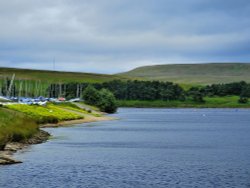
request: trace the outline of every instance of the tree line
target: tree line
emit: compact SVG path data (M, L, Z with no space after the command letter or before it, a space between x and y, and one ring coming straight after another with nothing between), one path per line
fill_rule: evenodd
M98 91L104 89L113 93L116 99L121 100L177 100L184 101L190 99L197 102L203 103L205 102L204 97L221 96L234 95L239 96L239 102L246 103L250 95L250 84L243 81L239 82L230 83L224 84L215 84L204 86L192 87L188 90L184 90L180 85L170 82L150 81L146 81L130 80L126 81L116 80L111 81L102 83L65 83L45 84L38 81L28 81L16 80L11 90L11 96L28 96L35 97L40 95L44 95L47 97L64 97L68 99L77 98L82 97L84 92L86 88L90 85ZM10 84L10 79L6 79L0 83L0 94L5 95Z
M119 100L183 100L185 97L184 90L177 84L170 82L148 81L140 81L136 80L132 81L127 81L113 80L113 81L101 83L95 83L91 84L87 83L80 83L82 84L72 83L66 84L66 89L65 98L71 98L80 97L80 93L83 92L88 85L92 85L96 90L106 89L110 91L114 94L115 98ZM52 88L51 97L55 97L57 95L59 86L56 84L52 84L49 89ZM81 88L79 93L77 87L78 88Z
M193 87L188 90L187 94L190 95L191 93L191 95L195 93L196 97L199 96L201 97L197 100L200 101L204 101L203 97L206 96L212 97L214 96L218 96L222 97L225 96L234 95L239 96L239 102L242 103L247 103L250 96L250 84L245 82L246 81L242 81L240 82L236 82L224 84L214 84L201 87Z

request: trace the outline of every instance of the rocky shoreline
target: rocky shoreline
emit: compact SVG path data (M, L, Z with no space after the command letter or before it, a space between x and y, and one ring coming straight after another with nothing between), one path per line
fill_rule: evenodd
M39 144L45 142L49 139L50 135L49 133L43 130L39 130L39 132L29 139L21 142L14 142L8 143L5 147L3 151L0 150L0 165L7 165L21 163L23 162L16 160L12 158L13 154L19 150L24 149L24 148L34 144ZM40 125L40 128L55 128L65 126L71 126L75 124L79 124L92 122L101 121L107 121L116 120L116 118L107 116L103 116L97 117L89 115L85 115L85 118L83 119L67 121L60 122L56 124L48 124Z
M12 155L19 150L23 149L23 148L27 147L32 144L39 144L44 142L48 140L50 136L51 135L47 132L42 130L38 130L40 131L31 138L26 140L25 140L21 142L14 142L8 143L5 147L3 151L0 151L0 165L5 165L21 163L23 162L16 160L12 158Z

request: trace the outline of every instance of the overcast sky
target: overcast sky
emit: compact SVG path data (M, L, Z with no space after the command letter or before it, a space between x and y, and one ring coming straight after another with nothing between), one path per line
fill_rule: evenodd
M53 70L53 59L55 58L56 70L107 73L115 73L129 70L138 66L157 64L188 63L219 62L250 62L250 0L0 0L0 66L45 69Z

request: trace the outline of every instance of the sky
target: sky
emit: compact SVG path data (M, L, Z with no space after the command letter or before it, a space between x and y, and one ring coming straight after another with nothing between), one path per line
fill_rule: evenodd
M12 67L36 69L54 70L53 62L55 62L55 70L103 73L111 74L126 71L139 66L161 64L221 62L250 62L250 0L244 0L52 0L0 0L0 67Z

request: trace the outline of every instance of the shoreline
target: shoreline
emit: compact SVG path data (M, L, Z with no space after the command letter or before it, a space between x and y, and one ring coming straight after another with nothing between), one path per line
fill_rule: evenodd
M250 110L250 106L248 107L184 107L182 106L178 107L174 107L160 106L156 107L158 106L119 106L119 108L136 108L141 109L145 108L160 109L235 109Z
M0 165L8 165L13 164L22 163L22 161L14 160L16 159L12 158L14 154L18 151L30 146L31 145L35 144L39 144L43 143L47 141L51 135L47 132L43 130L39 130L34 136L26 140L18 142L11 142L7 143L3 151L0 151Z
M96 116L90 116L84 115L84 118L82 119L73 120L65 121L58 122L57 124L46 124L40 125L40 128L52 128L63 127L72 126L77 124L88 123L102 121L107 121L116 120L117 118L106 116L94 117Z
M7 143L4 149L5 150L0 151L0 166L3 165L8 165L22 163L22 161L14 160L13 156L16 152L28 147L29 147L35 144L40 144L45 142L48 141L51 135L47 132L43 130L40 129L41 128L55 128L71 126L78 124L95 122L102 121L107 121L116 120L117 118L106 116L94 117L96 116L85 116L85 118L83 119L64 121L60 122L56 124L47 124L41 125L39 126L39 132L32 137L24 141L18 142L13 142Z

